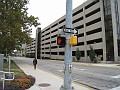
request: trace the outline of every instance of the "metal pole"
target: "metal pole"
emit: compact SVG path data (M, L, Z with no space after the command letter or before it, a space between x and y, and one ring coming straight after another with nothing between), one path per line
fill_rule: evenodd
M72 47L69 43L69 39L71 35L72 34L66 33L65 34L66 39L65 54L65 59L64 62L65 66L64 70L65 68L64 73L64 84L65 85L61 86L60 90L74 90L72 86L71 88L71 76L72 62ZM72 28L72 0L66 0L66 23L65 27L68 28Z
M8 72L12 71L10 70L11 68L11 59L9 55L8 57L9 62L9 66L8 70L9 68ZM10 72L8 75L9 80L10 79L12 78L12 74Z
M5 73L3 71L3 79L2 77L3 81L3 90L4 90L5 84Z
M37 49L38 37L38 29L36 29L36 39L35 46L36 44L35 49L35 57L37 60Z
M11 61L10 56L8 56L9 66L9 70L8 71L10 72Z
M0 71L3 71L3 64L4 54L0 54Z

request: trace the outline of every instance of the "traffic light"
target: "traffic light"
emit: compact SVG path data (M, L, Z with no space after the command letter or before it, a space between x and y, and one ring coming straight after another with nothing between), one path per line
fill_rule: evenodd
M64 46L66 42L66 38L64 37L58 36L56 41L57 45L59 45Z
M69 40L70 45L74 45L72 46L77 45L78 41L77 36L71 36Z

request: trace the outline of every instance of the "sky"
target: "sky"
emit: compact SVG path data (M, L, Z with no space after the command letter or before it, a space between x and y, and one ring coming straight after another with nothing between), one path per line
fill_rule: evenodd
M39 18L39 21L41 25L39 26L42 30L43 29L49 25L49 24L53 23L53 22L61 17L66 14L66 0L30 0L29 4L28 5L28 12L29 14ZM72 0L72 9L73 9L80 5L87 0ZM36 27L35 29L33 26L32 35L31 37L35 38Z

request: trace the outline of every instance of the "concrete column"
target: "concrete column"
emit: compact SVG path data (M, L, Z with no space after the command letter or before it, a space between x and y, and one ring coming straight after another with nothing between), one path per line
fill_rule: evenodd
M106 43L105 30L105 25L104 27L105 23L104 20L105 22L104 17L104 11L103 2L104 1L100 0L100 2L101 6L100 4L101 8L100 6L101 12L101 18L102 30L102 34L103 46L102 45L103 49L103 61L106 62Z
M111 0L111 8L112 18L113 32L113 39L114 43L113 41L114 47L114 60L117 61L118 55L118 51L117 38L118 38L117 35L117 28L116 21L115 8L114 0Z
M84 19L84 53L85 57L84 55L85 59L85 62L89 61L88 60L87 55L87 49L86 36L86 23L85 10L85 2L83 3L83 7L84 17L83 15Z

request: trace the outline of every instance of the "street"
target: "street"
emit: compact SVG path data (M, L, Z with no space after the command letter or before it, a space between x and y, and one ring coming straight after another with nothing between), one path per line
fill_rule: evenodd
M78 62L79 63L74 62L76 63L73 62L72 64L73 68L72 73L72 77L73 81L79 84L87 85L87 86L95 88L97 90L107 90L118 87L119 85L120 87L120 69L115 68L101 67L94 66L88 65L83 65ZM51 60L38 60L37 68L39 68L39 69L47 71L57 75L61 77L63 77L64 73L63 74L64 63L63 61ZM32 66L32 60L34 59L29 58L19 57L15 57L15 58L24 62L28 64L31 64Z

